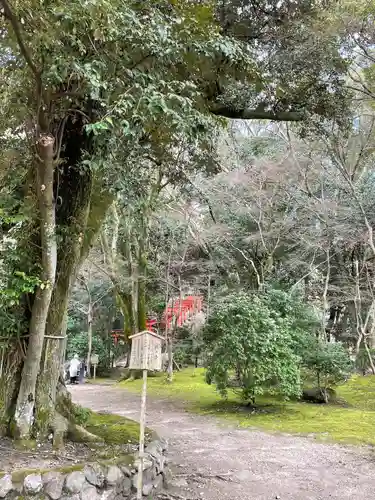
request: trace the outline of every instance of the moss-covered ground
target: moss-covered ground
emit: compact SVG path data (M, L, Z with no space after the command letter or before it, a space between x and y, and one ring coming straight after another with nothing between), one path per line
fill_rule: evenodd
M105 443L109 445L136 444L139 442L139 423L121 416L91 412L89 412L87 420L84 423L84 427L90 432L104 439ZM146 439L152 437L152 431L149 429L145 429L145 435Z
M212 414L242 427L255 427L270 431L309 435L321 440L331 440L344 443L363 445L375 445L375 376L355 376L344 385L337 388L338 396L346 401L346 405L317 405L299 402L285 402L273 397L264 397L257 399L257 410L242 406L239 400L233 393L229 394L227 400L223 400L213 386L206 385L203 368L194 370L189 368L175 374L173 383L167 383L163 374L158 377L148 378L148 393L152 396L168 397L177 401L186 403L186 407L191 411L202 414ZM142 380L136 380L132 382L122 382L117 385L131 392L140 392Z

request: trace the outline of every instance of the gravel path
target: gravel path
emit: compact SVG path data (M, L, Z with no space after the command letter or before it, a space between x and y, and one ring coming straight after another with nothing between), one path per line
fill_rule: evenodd
M370 450L350 448L329 444L321 444L311 439L285 435L275 435L252 430L240 429L218 421L214 418L190 414L177 407L169 400L148 398L147 424L169 440L170 456L174 469L174 486L184 498L210 500L269 500L273 499L288 500L316 500L373 499L375 495L375 460ZM73 399L80 404L98 411L104 410L138 420L139 396L111 387L83 385L72 388Z

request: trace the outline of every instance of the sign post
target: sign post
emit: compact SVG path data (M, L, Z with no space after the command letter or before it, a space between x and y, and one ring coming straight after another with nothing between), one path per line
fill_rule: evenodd
M93 378L95 381L96 377L96 372L97 366L99 362L99 358L97 354L92 354L90 358L90 362L93 367ZM90 377L90 374L89 375Z
M144 443L146 412L147 382L147 370L158 371L162 370L162 362L161 345L164 338L153 332L147 330L129 337L132 341L131 349L130 364L129 366L130 370L142 370L143 374L143 380L141 400L140 421L139 456L139 460L137 482L137 500L142 500L143 478Z

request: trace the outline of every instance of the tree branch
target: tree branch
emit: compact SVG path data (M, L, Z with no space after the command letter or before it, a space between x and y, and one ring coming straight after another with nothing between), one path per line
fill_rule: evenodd
M261 105L254 109L250 108L240 109L236 109L231 106L227 106L219 104L213 104L210 108L211 113L215 115L225 117L231 119L241 119L245 120L262 119L277 121L290 121L295 122L304 120L304 116L302 112L292 111L279 111L265 110Z
M7 0L0 0L0 3L3 7L5 16L9 21L12 27L17 40L20 51L24 58L27 64L36 78L39 85L40 83L40 72L37 68L32 59L29 51L24 42L22 37L20 25L16 17L13 13L11 8Z

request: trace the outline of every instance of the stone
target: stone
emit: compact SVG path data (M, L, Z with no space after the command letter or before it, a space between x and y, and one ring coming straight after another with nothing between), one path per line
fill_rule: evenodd
M86 479L91 485L96 486L101 488L104 486L105 476L103 468L97 463L93 463L93 464L86 465L83 472L84 472Z
M136 475L132 477L132 483L133 491L137 491L138 474L136 474ZM143 478L142 482L143 486L143 490L142 491L144 492L144 488L145 486L151 484L152 486L152 481L146 481L144 477ZM143 493L144 494L145 496L145 493ZM148 492L147 494L149 494ZM152 488L151 489L152 491Z
M80 494L80 499L83 500L98 500L100 497L95 486L94 486L87 483L86 484Z
M153 465L153 461L149 458L145 457L143 460L143 466L142 470L144 471L152 467ZM138 457L134 462L134 466L137 471L138 471L140 464L140 460Z
M158 457L162 454L163 450L163 448L160 442L161 441L152 441L152 442L148 444L145 451L146 451L146 453L154 457Z
M80 500L80 496L78 494L75 494L71 495L65 495L59 500Z
M153 467L149 469L148 469L143 472L143 483L146 483L151 482L155 479L157 475L156 469L157 468Z
M44 485L44 490L47 495L53 500L58 500L62 496L62 492L65 478L64 479L64 475L56 471L52 471L42 475L42 481Z
M29 495L36 495L42 491L43 487L43 483L42 478L40 474L31 474L27 476L26 476L23 483L24 487L25 493Z
M156 467L158 473L160 473L164 471L165 465L165 456L164 458L163 454L157 462Z
M18 482L20 483L13 483L13 492L19 495L19 496L23 496L24 493L23 482L22 483Z
M170 469L164 469L164 470L162 473L163 478L164 482L164 485L167 487L169 487L171 484L173 477L172 473Z
M115 489L111 489L103 491L100 497L100 500L114 500L117 495Z
M5 474L0 480L0 498L5 498L8 493L13 490L12 478L10 474Z
M160 491L163 487L164 479L163 481L163 477L160 473L154 480L153 483L153 487L156 491Z
M137 490L137 474L133 476L131 480L132 481L132 485L134 490Z
M162 448L162 450L163 452L168 451L168 441L166 439L162 438L163 439L159 439L161 440L159 441Z
M106 476L106 481L108 485L112 486L117 485L122 482L124 478L124 474L123 473L117 466L113 465L108 468L108 470Z
M142 492L143 495L146 496L150 495L153 489L153 484L151 483L147 483L143 485Z
M80 493L84 488L86 481L85 475L83 472L79 471L74 471L69 474L66 478L65 486L66 488L69 493Z
M128 477L131 477L132 476L132 472L130 468L128 466L124 465L120 465L120 468L124 475Z
M318 387L307 389L303 390L301 399L304 401L319 404L324 404L329 402L333 402L337 399L337 395L334 390L329 388L323 389Z
M132 482L130 478L129 477L125 477L122 484L122 491L124 495L126 495L130 494L132 487Z

